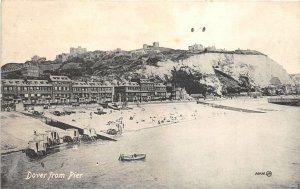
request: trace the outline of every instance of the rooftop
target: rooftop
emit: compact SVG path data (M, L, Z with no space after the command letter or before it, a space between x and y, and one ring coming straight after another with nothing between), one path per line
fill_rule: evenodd
M25 81L27 80L17 79L2 79L2 84L6 85L23 86L33 85L34 86L51 86L51 84L46 80L29 80Z
M69 77L65 76L58 76L50 75L50 80L53 81L71 81Z
M138 86L140 85L136 82L124 82L119 85L120 86Z

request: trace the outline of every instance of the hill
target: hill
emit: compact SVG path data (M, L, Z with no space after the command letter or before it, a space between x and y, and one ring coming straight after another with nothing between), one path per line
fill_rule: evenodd
M40 72L45 74L66 75L73 79L88 78L97 78L100 80L108 80L112 81L119 80L127 80L133 77L150 78L159 80L168 83L179 84L179 86L187 88L187 93L194 93L193 89L197 87L204 90L196 91L197 93L207 91L208 89L217 94L226 93L238 92L242 90L248 90L254 86L265 87L269 85L272 77L278 77L283 84L291 83L290 77L283 67L262 53L253 50L219 51L218 50L210 51L206 50L199 52L159 47L148 49L140 49L129 51L99 51L89 52L73 57L69 57L66 62L49 61L39 64ZM248 82L248 86L242 86L245 80ZM178 78L180 76L184 82L180 82Z

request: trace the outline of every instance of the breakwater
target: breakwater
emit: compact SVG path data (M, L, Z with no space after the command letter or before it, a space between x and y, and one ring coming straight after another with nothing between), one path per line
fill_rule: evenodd
M249 113L266 113L262 111L260 111L252 110L240 108L228 106L213 104L214 103L209 103L201 101L197 101L197 104L202 104L207 105L211 107L223 109L235 111Z
M284 105L296 106L300 106L300 97L281 97L277 98L268 98L268 102L270 103Z

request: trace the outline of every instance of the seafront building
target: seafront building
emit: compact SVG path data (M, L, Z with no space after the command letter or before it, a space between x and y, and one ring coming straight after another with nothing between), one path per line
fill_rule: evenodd
M130 101L134 102L135 101L139 101L140 99L140 87L138 83L136 82L124 82L119 85L115 86L115 101L121 102L120 101L124 102L126 101Z
M23 102L24 103L36 103L38 104L43 103L50 103L52 98L52 90L53 92L52 84L48 82L50 81L44 80L32 80L12 79L2 79L2 83L1 87L2 93L2 100L4 104L8 102L19 103Z
M105 84L100 82L92 82L74 81L66 76L58 76L50 75L48 80L37 80L15 79L2 79L1 91L2 89L1 98L2 104L20 103L36 105L61 104L101 103L117 101L121 102L132 101L141 101L166 100L166 86L161 83L156 83L146 79L139 79L138 82L125 82L118 85L112 85L107 82Z
M70 79L66 76L54 76L50 75L49 81L50 80L53 87L52 94L52 102L60 104L61 103L67 103L71 102L72 92L72 80Z
M113 101L114 91L114 86L109 84L103 84L100 82L88 82L90 93L90 101L93 102L111 102Z
M124 102L127 101L131 102L140 101L159 101L166 100L167 91L165 85L161 83L157 83L153 82L148 79L142 79L136 78L131 80L131 82L127 82L121 83L121 84L114 87L115 89L115 100Z

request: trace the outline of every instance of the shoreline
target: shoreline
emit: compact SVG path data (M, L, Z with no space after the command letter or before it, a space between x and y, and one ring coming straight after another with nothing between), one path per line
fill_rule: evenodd
M170 126L179 123L192 121L196 119L203 118L215 117L215 114L225 114L242 113L244 112L235 111L212 107L206 104L202 105L196 103L196 101L182 101L174 102L154 103L146 103L138 104L143 107L136 106L136 104L129 104L130 110L119 110L103 109L108 113L104 115L97 115L92 112L97 110L97 106L92 107L82 106L74 108L77 114L61 116L54 116L51 111L62 109L65 107L55 107L55 109L41 110L45 112L45 116L74 126L80 128L95 128L97 132L102 132L110 128L116 128L117 120L121 118L121 123L125 124L125 128L122 128L122 135L147 129ZM207 100L208 103L213 103L223 105L230 104L231 107L241 108L236 104L240 101L253 102L267 101L267 98L256 99L250 98L239 98L235 99L229 99ZM16 148L5 149L1 150L1 155L22 151L24 145L14 147ZM38 118L23 117L22 120L25 119L31 120L32 119L36 120L40 123L38 127L44 127L45 124ZM57 128L50 126L44 129L58 130ZM12 114L22 114L19 112L9 112ZM129 117L134 117L134 119L130 121ZM77 113L82 110L86 113ZM158 121L163 121L165 122L158 124ZM257 105L256 110L261 109ZM264 103L263 107L268 109ZM275 109L269 108L271 112ZM113 124L108 125L109 122L113 122ZM256 108L249 107L249 109L254 109ZM39 109L37 106L35 109ZM1 129L5 131L5 128ZM62 129L60 132L64 132ZM3 143L2 139L0 143ZM28 132L32 133L33 131ZM17 138L16 136L12 136Z
M105 111L112 111L111 116L107 117L100 116L96 115L93 115L93 119L100 120L103 122L108 122L113 120L119 116L123 116L124 118L128 118L130 113L133 115L134 113L139 114L144 109L166 107L172 108L174 104L175 106L180 105L186 104L197 103L194 101L179 101L181 102L151 103L146 103L138 104L143 107L138 107L134 105L128 105L134 109L129 110L115 110L105 109ZM146 110L148 112L141 116L136 120L132 120L132 124L129 124L127 119L125 122L127 122L126 127L123 131L123 136L124 134L151 128L162 127L175 124L172 121L159 124L155 123L149 123L149 121L144 123L140 120L142 119L147 120L148 115L152 113ZM74 124L70 120L73 118L68 117L69 115L57 117L52 116L49 111L53 111L57 109L63 109L63 107L58 107L58 105L55 109L45 110L46 114L51 115L49 119L53 118L59 121L73 125L80 128L84 128L83 124L84 120L80 122L81 115L88 117L89 111L92 112L96 110L97 106L92 107L88 106L82 106L74 108L77 112L81 110L87 111L84 114L75 114L79 119L78 123ZM38 117L33 117L24 115L24 113L28 114L28 111L17 111L15 112L4 112L3 117L19 117L21 121L17 121L9 124L8 123L9 127L15 127L17 125L14 123L23 123L23 120L29 121L34 120L40 124L33 123L39 128L44 127L45 123ZM13 133L12 136L16 138L22 138L23 140L22 145L6 145L12 143L5 141L1 140L2 146L1 155L5 155L18 152L24 150L27 143L26 138L30 138L32 136L27 136L25 137L21 135L19 136L15 135L18 133ZM105 126L107 125L102 124L101 127L96 128L99 133L100 132L109 128ZM44 129L48 129L53 130L51 129L60 130L56 128L48 125L47 125L49 127ZM2 127L2 131L5 131L8 127L8 126ZM33 129L32 131L28 127L29 133L33 133ZM58 118L68 118L66 120L62 120ZM5 145L9 146L6 150L4 147ZM36 107L34 108L38 110L40 108ZM4 119L6 123L7 118ZM38 132L43 132L42 130ZM5 123L3 125L7 124Z

